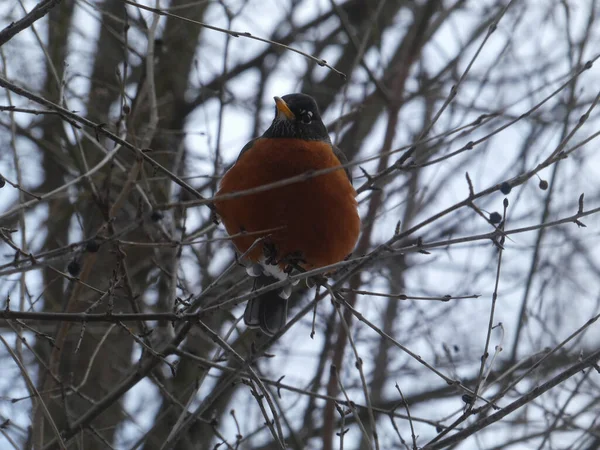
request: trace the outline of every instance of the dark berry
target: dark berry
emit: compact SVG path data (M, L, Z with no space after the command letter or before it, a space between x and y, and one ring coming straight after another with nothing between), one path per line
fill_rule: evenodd
M0 188L3 188L5 185L5 180L0 174Z
M163 217L163 214L159 211L153 211L150 217L152 221L156 222L160 221Z
M69 274L73 276L77 276L79 273L81 269L80 263L75 259L73 259L69 264L67 267Z
M468 394L464 394L462 397L463 402L467 404L472 404L473 402L473 396L472 396Z
M500 187L500 191L505 195L507 195L511 192L512 188L510 184L507 182L503 182Z
M539 188L542 190L547 190L549 185L548 182L548 181L542 179L539 183Z
M122 108L122 111L124 115L129 115L131 111L131 109L129 105L125 104Z
M99 250L99 246L98 242L94 239L90 239L86 244L86 251L93 253L97 252Z
M501 214L497 212L492 212L489 219L491 223L495 223L493 224L500 223L502 219L502 218Z

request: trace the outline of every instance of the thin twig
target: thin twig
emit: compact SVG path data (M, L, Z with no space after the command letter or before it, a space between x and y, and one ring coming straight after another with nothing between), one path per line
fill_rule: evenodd
M499 411L479 420L472 425L443 440L436 443L426 445L422 450L430 450L441 449L452 445L462 441L473 434L490 425L497 422L511 413L525 405L556 386L585 369L594 366L600 358L600 350L597 350L582 361L571 366L570 368L543 384L534 388L529 392L510 404L504 407Z
M0 339L14 361L17 365L27 385L28 389L34 393L42 408L45 416L55 435L60 448L66 450L66 446L64 441L43 399L29 375L26 368L22 363L4 338L0 334Z
M166 12L160 9L150 7L127 0L122 0L127 4L149 11L155 14L170 17L187 22L195 24L208 29L224 33L232 37L237 38L242 37L255 40L277 46L299 54L317 63L318 65L326 67L334 72L344 79L346 79L346 75L327 63L325 60L318 58L300 50L294 48L278 42L252 35L252 33L230 30L214 26L198 21L181 16Z

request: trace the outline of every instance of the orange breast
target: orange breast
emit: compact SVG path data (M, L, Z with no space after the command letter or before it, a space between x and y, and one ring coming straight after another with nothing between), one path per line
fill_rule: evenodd
M215 205L228 233L232 235L241 231L254 232L281 227L279 231L269 232L269 239L275 247L279 258L299 252L303 255L307 268L325 266L341 261L353 250L359 234L360 220L357 211L356 193L342 168L333 172L296 183L237 198L216 201ZM329 143L280 138L276 139L258 139L250 150L245 152L223 178L217 196L249 189L295 176L309 171L341 166ZM259 236L253 235L234 238L234 243L240 252L245 252ZM247 256L256 262L263 254L263 246L258 246Z

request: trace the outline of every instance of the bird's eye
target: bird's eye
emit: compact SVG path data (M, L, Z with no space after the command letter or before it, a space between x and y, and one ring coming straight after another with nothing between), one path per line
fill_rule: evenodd
M312 122L313 114L311 111L302 111L300 115L300 119L302 123L306 124L310 124Z

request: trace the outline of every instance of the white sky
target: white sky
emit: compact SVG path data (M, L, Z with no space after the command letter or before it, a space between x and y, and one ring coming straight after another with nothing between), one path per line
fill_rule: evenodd
M463 114L444 113L432 131L433 135L469 123L486 111L503 113L486 128L470 133L444 150L451 152L526 112L557 88L572 71L567 42L556 34L564 28L564 14L555 13L556 20L542 20L543 1L521 1L512 6L476 60L454 103L462 107ZM462 346L459 356L482 354L495 272L497 251L489 242L481 242L433 250L430 255L415 254L406 258L411 268L406 275L406 292L415 295L458 295L481 294L480 298L447 303L405 303L393 337L431 363L440 355L442 343ZM550 99L535 114L542 119L556 121L534 141L524 167L517 161L531 124L525 120L471 150L425 170L421 173L422 196L443 180L444 186L412 222L417 223L465 198L468 193L464 172L469 171L476 192L530 170L552 153L560 141L567 91ZM537 281L528 305L542 320L531 319L523 336L522 355L555 345L597 313L598 280L585 259L573 257L570 277L557 281L547 266ZM503 323L504 334L494 329L490 347L501 346L510 351L536 233L516 234L506 241L494 323ZM597 142L593 140L561 164L556 199L548 220L554 220L576 212L579 193L586 192L586 210L599 206ZM321 331L313 341L309 339L311 317L307 317L278 343L287 349L293 341L295 354L262 361L261 369L285 376L285 382L303 387L314 368L323 337ZM231 163L251 136L253 114L246 106L256 92L257 75L249 73L226 85L235 102L225 108L226 138L221 141L224 165ZM469 2L468 11L459 12L436 33L433 45L427 45L421 61L433 75L461 48L471 31L488 15L487 2ZM76 14L79 36L70 40L68 87L81 96L88 90L89 61L94 57L93 41L99 32L97 12L81 1ZM218 101L213 100L190 115L185 129L190 133L186 142L195 164L188 175L210 174L216 142ZM20 33L3 50L9 62L5 70L9 79L18 80L33 90L39 89L44 59L32 31ZM287 11L290 2L249 0L230 28L266 38ZM510 202L507 229L538 224L544 199L536 176L507 195ZM271 96L297 91L307 62L303 56L288 52L265 90L265 108L261 116L264 130L272 118ZM548 234L542 245L544 261L560 265L564 256L564 233L581 241L583 246L598 246L598 217L593 215L582 220L588 227L576 230L572 223ZM194 86L221 72L225 35L205 29ZM421 126L424 105L418 100L404 106L394 145L398 147L409 144ZM569 129L573 128L598 91L599 63L579 78L577 96L582 105L571 117ZM490 232L492 228L470 210L463 209L444 218L443 225L461 224L454 237ZM404 31L407 17L402 15L383 38L380 51L367 54L366 61L375 70L379 62L389 60ZM397 196L389 199L390 210L377 221L373 238L378 244L390 238L402 213L404 199ZM25 186L35 186L42 175L37 151L24 140L18 146L19 157L26 163ZM229 67L264 50L266 44L247 39L231 39ZM410 413L435 420L461 408L460 396L437 403L434 410L424 403ZM132 414L141 405L150 406L155 392L150 383L141 382L126 395L126 407ZM406 396L445 382L428 371L426 376L398 379ZM586 26L588 2L570 2L572 39L576 43ZM304 1L293 17L294 24L303 24L331 6L328 0ZM44 240L36 225L46 216L45 206L32 208L26 220L32 249ZM356 307L368 318L377 321L387 301L381 298L361 297ZM28 425L28 403L0 404L0 410L20 426ZM358 158L370 157L382 147L385 122L382 118ZM152 422L151 408L136 414L139 428L129 425L120 430L121 437L143 432ZM575 135L567 149L600 129L597 111ZM493 81L512 73L516 78L532 70L526 82L479 87L483 75ZM498 192L475 203L484 210L501 212L504 196ZM219 27L229 26L220 6L213 2L206 16L206 22ZM364 70L357 69L348 93L352 103L360 100L363 91L357 82L366 80ZM16 179L10 152L0 152L0 174ZM406 355L397 353L392 366L417 370L418 364ZM0 15L22 16L17 1L0 3ZM14 188L0 190L0 212L17 198ZM481 42L480 38L466 50L458 68L460 76ZM597 344L600 334L597 325L587 331L580 348ZM359 380L349 353L343 370L348 384ZM445 369L448 376L469 377L474 373L479 363L462 364L456 375ZM416 233L427 242L438 235L441 221ZM16 380L16 367L7 363L0 371L0 380ZM325 122L335 119L343 108L340 99L324 113ZM382 422L381 442L396 446L395 435ZM289 395L282 402L301 412L306 400ZM436 434L430 426L417 425L422 444ZM15 274L0 284L0 296L6 295L18 278ZM41 291L40 273L27 274L29 286ZM374 332L361 324L355 326L356 337L374 337ZM348 391L358 403L365 403L358 383ZM536 73L540 56L552 64L551 70ZM590 44L585 52L584 62L597 56L598 48ZM438 109L450 91L448 82L440 88ZM83 103L69 95L68 108L81 111ZM408 335L402 330L420 322L420 335ZM191 226L207 213L199 208L191 214ZM558 322L544 322L556 316L543 308L561 308ZM373 277L372 289L385 289L384 279ZM548 283L548 299L538 295L540 283ZM211 269L217 271L230 254L223 253ZM45 35L45 19L34 25L41 36ZM255 415L257 428L263 420L252 407L248 414ZM26 125L32 116L16 116L21 125ZM13 387L11 396L24 395L25 389ZM335 22L331 21L318 30L324 35ZM324 57L333 65L337 56L334 51ZM376 161L360 165L373 173ZM356 186L365 181L355 167ZM347 438L350 443L359 437L355 428ZM549 180L552 168L541 171L539 175ZM15 105L33 106L13 96ZM543 327L556 330L551 341ZM405 182L400 176L386 190ZM327 300L320 305L327 314L331 306ZM0 265L14 256L2 253ZM393 384L386 387L390 398L395 395ZM227 2L235 11L243 2ZM407 83L408 91L417 89L415 81ZM0 91L0 104L6 104L6 94ZM529 215L532 209L539 211L534 222ZM446 314L463 319L443 321ZM310 53L313 46L306 44L301 49ZM586 158L586 165L576 164L578 158ZM599 39L597 26L591 43ZM403 436L411 436L402 422ZM483 274L474 280L472 274L479 270ZM566 301L557 303L553 300L562 295ZM192 268L181 268L191 277ZM373 352L366 344L360 351ZM35 2L23 2L28 10ZM484 433L482 439L488 441L491 435ZM302 419L289 414L294 422ZM211 388L208 384L198 395ZM316 68L324 74L328 68Z

